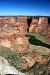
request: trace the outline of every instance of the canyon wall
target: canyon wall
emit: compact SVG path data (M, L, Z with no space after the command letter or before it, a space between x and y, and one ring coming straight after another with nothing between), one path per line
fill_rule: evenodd
M10 45L10 40L12 44L13 41L13 44L16 40L16 38L19 38L17 37L22 36L23 38L24 35L29 33L30 35L33 34L38 34L44 38L47 42L48 43L50 44L50 23L48 21L48 17L37 17L23 16L16 16L18 17L14 16L15 17L12 16L8 17L10 16L5 17L1 17L0 15L0 39L1 45L4 41L3 40L4 40L7 42L9 40L8 44L9 42L9 47ZM50 21L50 18L49 19ZM49 23L49 24L48 25L48 23ZM7 40L5 40L5 39L6 39ZM1 41L2 39L2 42ZM5 43L4 44L5 46Z

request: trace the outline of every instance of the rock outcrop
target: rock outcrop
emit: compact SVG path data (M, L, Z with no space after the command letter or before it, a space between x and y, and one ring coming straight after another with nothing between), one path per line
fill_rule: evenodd
M39 75L39 72L42 71L42 73L41 74L43 74L43 73L48 75L47 73L49 73L50 72L50 69L49 70L50 66L49 65L50 64L50 49L46 48L46 47L42 47L42 46L31 45L31 44L27 45L27 49L25 48L27 50L24 50L23 51L22 50L20 51L20 50L17 50L15 51L15 47L13 48L14 49L14 51L11 50L11 48L4 47L2 46L0 47L0 56L4 57L5 58L8 60L8 62L6 61L3 62L3 60L0 59L0 61L2 61L3 63L5 63L3 64L5 66L4 64L8 64L9 65L10 64L11 66L5 67L4 71L5 70L5 72L7 72L7 70L8 70L8 73L9 73L9 71L11 69L11 72L10 73L12 73L12 69L13 69L13 67L11 67L11 66L14 66L17 70L15 72L13 71L15 74L18 69L18 71L22 71L24 74L27 75L28 72L28 75L30 74L30 75L33 75L33 74L36 75L36 74ZM20 47L20 43L18 48ZM16 45L16 49L18 45ZM7 70L5 70L7 68L8 68ZM44 71L47 71L44 73ZM10 62L8 63L8 62ZM0 65L2 65L0 64ZM37 66L39 66L37 67ZM39 67L41 67L39 68ZM42 69L42 68L44 68ZM39 71L39 70L41 70ZM31 71L33 71L31 72ZM46 73L46 72L48 72ZM35 73L37 73L35 74ZM20 48L21 49L21 48ZM12 68L12 69L11 69ZM38 68L38 69L37 68ZM8 69L9 69L9 70ZM36 69L37 69L37 70ZM20 75L20 74L19 75Z
M26 75L22 73L17 70L12 66L11 67L7 60L3 57L0 56L0 73L1 75L10 74L17 74L22 75L20 74L24 75Z
M32 21L32 22L29 28L29 32L33 34L34 35L35 34L36 35L36 33L39 37L38 38L44 42L48 44L50 44L50 39L49 41L50 37L50 25L48 23L48 18L44 17L35 18L37 17L34 18L33 16ZM45 41L42 40L43 38L44 40ZM38 36L36 36L36 37L37 37Z
M30 35L32 32L32 35L36 34L35 35L37 34L39 34L37 35L41 37L37 38L48 44L50 44L50 21L49 23L50 19L49 17L33 17L21 16L13 17L9 16L11 17L7 16L9 17L0 17L0 37L3 33L3 35L10 35L14 34L23 35L28 34L28 31ZM37 37L37 36L36 35L36 37ZM45 40L42 40L43 39Z

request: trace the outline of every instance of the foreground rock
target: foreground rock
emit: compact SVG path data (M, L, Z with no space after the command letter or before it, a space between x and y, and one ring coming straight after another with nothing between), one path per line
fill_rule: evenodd
M44 72L44 71L48 72L44 74L46 74L49 75L47 73L49 73L50 71L49 67L50 69L49 63L50 65L50 49L49 49L45 47L33 45L29 44L28 46L27 44L27 50L25 47L26 50L21 51L17 50L15 50L15 48L13 48L14 50L13 51L9 48L4 47L0 47L0 56L2 56L6 58L11 66L14 66L17 70L22 72L26 74L25 75L29 74L28 75L30 74L31 75L35 74L33 75L40 75L39 72L42 71L41 74L45 73ZM15 46L18 47L18 45ZM20 43L19 46L20 48ZM19 51L19 52L18 53L18 51ZM37 65L37 66L36 67L36 65ZM39 69L39 67L40 67L40 68ZM31 71L32 71L32 72L31 73Z
M0 56L0 73L1 75L10 74L15 74L22 75L20 74L24 75L24 74L15 69L12 65L11 67L7 60L3 57Z
M28 75L33 75L34 74L34 75L39 75L44 73L44 71L46 71L45 74L47 74L48 75L49 72L50 72L50 65L49 64L50 64L50 49L47 48L45 47L42 47L42 46L31 45L30 44L26 46L26 49L25 46L23 47L23 45L20 44L15 45L14 47L12 47L13 48L13 50L10 49L9 51L7 48L4 47L0 48L0 55L1 55L7 58L7 59L11 65L18 69L19 71L21 71L25 73L25 75L29 74ZM15 54L14 54L15 51ZM46 72L48 72L46 73ZM21 50L20 50L21 49ZM13 52L13 53L12 52ZM31 72L32 71L32 72Z

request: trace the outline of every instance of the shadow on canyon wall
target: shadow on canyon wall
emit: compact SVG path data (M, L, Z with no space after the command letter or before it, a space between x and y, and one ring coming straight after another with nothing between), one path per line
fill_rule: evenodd
M41 41L35 38L37 37L30 35L24 35L29 38L28 41L29 39L29 43L34 44L32 45L43 46L49 48L50 48L50 45L47 44L42 42L43 41Z

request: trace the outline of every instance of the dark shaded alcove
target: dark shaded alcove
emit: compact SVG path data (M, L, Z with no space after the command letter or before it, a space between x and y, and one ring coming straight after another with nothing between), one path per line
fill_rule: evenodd
M32 21L32 17L28 17L27 20L28 27L27 30L29 33L29 28Z
M50 73L47 74L50 75Z
M50 24L50 18L48 18L48 24Z

